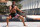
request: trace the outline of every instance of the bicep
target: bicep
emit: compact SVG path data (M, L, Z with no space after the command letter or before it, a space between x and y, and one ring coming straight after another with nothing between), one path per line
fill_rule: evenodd
M17 6L17 10L21 12L23 12L18 8Z
M20 11L20 10L17 6L17 10Z

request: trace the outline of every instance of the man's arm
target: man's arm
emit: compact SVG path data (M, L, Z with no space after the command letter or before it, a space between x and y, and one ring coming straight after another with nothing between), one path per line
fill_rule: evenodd
M10 5L9 7L10 11L12 8Z
M21 11L16 5L17 10L22 13L24 11Z

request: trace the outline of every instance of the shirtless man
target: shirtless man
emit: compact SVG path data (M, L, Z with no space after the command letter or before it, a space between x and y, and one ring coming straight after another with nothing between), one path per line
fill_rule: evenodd
M17 10L22 13L24 13L16 6L15 5L15 1L13 1L12 5L8 8L10 8L10 14L8 18L7 16L7 27L8 25L9 19L13 19L11 18L14 17L22 20L22 21L24 25L25 26L26 26L24 20L23 16L22 16L18 14L17 14L16 10Z

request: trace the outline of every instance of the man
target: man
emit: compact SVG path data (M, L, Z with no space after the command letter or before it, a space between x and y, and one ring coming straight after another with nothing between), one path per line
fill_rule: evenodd
M14 17L22 20L22 21L24 25L25 26L26 26L24 22L24 20L23 16L22 16L18 14L17 14L16 10L17 10L22 13L24 13L16 6L15 5L15 1L13 1L12 5L8 8L10 8L10 14L8 18L7 16L7 27L8 25L9 19L13 19L11 18Z

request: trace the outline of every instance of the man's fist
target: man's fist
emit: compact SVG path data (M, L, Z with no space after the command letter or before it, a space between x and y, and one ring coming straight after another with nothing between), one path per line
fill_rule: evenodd
M22 13L24 13L23 11Z

